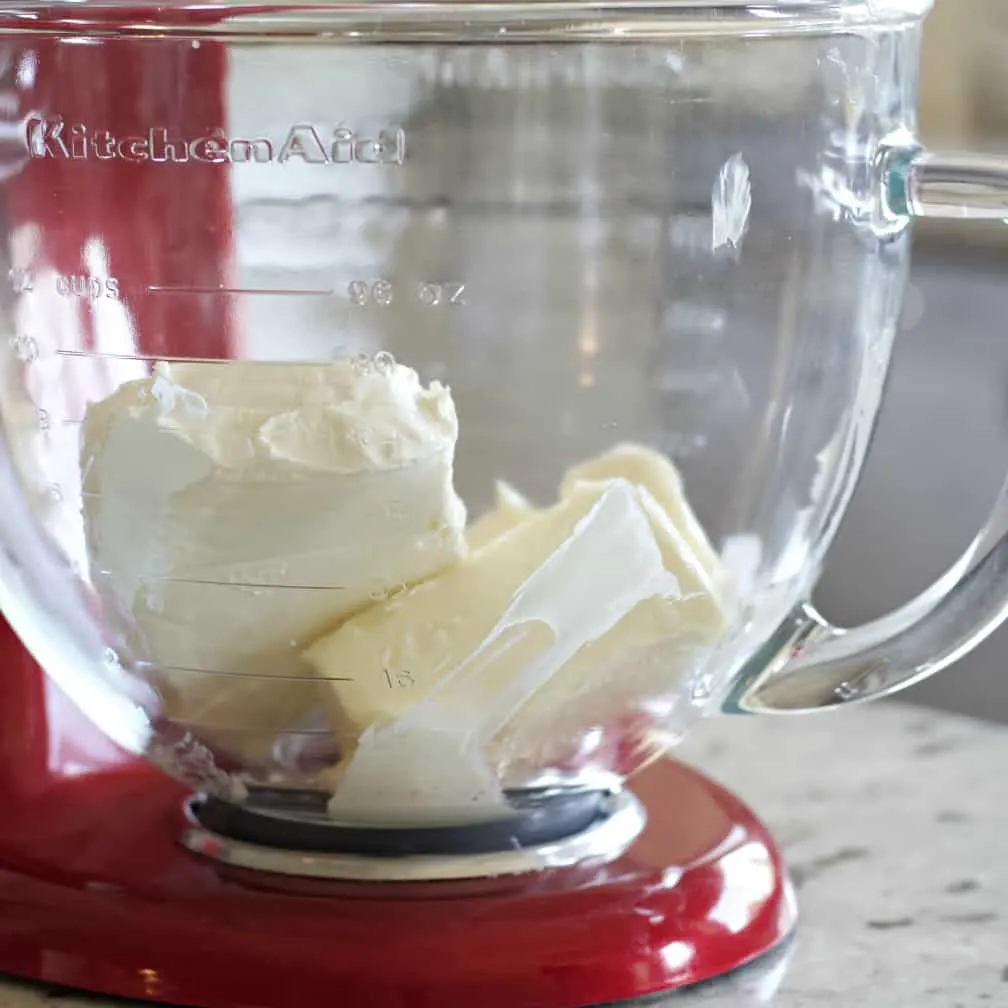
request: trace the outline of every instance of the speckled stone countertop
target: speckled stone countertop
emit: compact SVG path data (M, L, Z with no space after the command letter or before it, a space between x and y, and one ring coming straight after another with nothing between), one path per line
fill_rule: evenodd
M773 962L692 992L649 1004L678 1008L770 1004L777 1008L1002 1008L1008 1007L1008 732L1006 728L902 706L880 705L810 718L713 720L700 726L679 753L736 790L758 810L782 842L799 891L802 918L795 943ZM79 998L12 980L0 980L0 1008L36 1008L58 997L60 1008L104 1005L103 998Z

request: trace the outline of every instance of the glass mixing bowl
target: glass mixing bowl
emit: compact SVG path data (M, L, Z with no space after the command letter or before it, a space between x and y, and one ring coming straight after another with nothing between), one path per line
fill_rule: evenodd
M734 2L243 4L8 3L0 11L3 200L2 498L0 590L5 615L51 676L118 743L219 802L296 821L379 828L502 822L534 797L611 793L707 712L820 709L891 692L954 660L1004 618L1002 509L953 571L903 611L846 633L827 626L806 604L853 491L878 413L907 274L911 217L924 214L1005 218L1008 173L1002 161L926 154L914 140L918 50L926 0L798 0L782 5Z

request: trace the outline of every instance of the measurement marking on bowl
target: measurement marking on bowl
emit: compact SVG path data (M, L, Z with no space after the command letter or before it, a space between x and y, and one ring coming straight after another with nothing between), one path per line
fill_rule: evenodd
M61 357L106 360L145 361L150 362L228 364L234 361L229 358L205 358L190 356L157 355L138 353L118 353L106 351L67 349L56 349L56 355Z
M224 295L255 295L259 294L274 296L333 296L336 292L331 289L281 289L247 288L203 287L171 286L164 285L149 285L145 288L147 293L156 294L186 294L205 295L209 294Z
M196 578L182 578L170 577L146 577L142 579L144 584L194 584L238 588L261 589L286 589L304 591L332 591L345 590L345 586L333 585L295 585L283 583L275 583L237 582L225 580ZM102 574L110 575L112 571L102 570Z
M299 479L294 478L284 481L285 489L306 486L318 486L319 479ZM249 480L244 482L245 489L266 487L275 489L277 485L276 480L263 479L259 480ZM326 507L320 505L312 510L316 513L330 513L341 510L339 503L332 506ZM87 491L82 495L91 499L98 500L105 496L104 492L94 491ZM346 477L342 474L337 472L328 477L334 482L338 482ZM227 506L239 509L246 506L239 500ZM218 503L215 507L216 511L220 512L224 510L225 505ZM120 489L116 491L119 496L126 492Z
M251 673L236 671L223 671L183 666L162 664L157 667L165 671L248 679L277 680L298 681L302 682L323 681L354 682L353 677L322 676L314 676L310 679L301 675L286 675L270 673Z

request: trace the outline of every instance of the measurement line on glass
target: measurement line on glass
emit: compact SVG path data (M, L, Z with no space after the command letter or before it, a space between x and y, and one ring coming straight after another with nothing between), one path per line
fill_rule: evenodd
M220 587L257 589L285 589L301 591L332 591L345 590L345 586L329 585L296 585L284 583L274 583L238 582L216 579L198 578L162 577L144 577L141 582L148 585L159 584L190 584ZM99 573L105 575L112 575L111 571L103 570Z
M282 680L304 682L313 682L303 676L266 673L250 673L230 671L229 672L184 666L160 664L156 667L164 671L245 679ZM320 681L354 682L354 677L327 676L318 676L314 678Z
M69 359L106 361L104 360L149 363L213 364L222 365L234 363L235 357L209 358L189 355L152 354L138 353L126 353L107 351L57 348L54 352L56 356ZM294 367L319 363L319 358L306 357L289 359L269 359L270 367L290 366ZM30 360L35 361L40 358L37 353ZM342 350L338 346L335 351Z
M107 351L69 349L57 348L55 354L60 357L106 360L115 360L149 362L184 363L212 363L216 364L231 363L229 358L205 358L190 356L179 356L136 353L119 353Z
M388 306L404 298L431 307L465 305L465 284L459 281L437 280L415 281L396 281L381 278L371 281L361 279L350 281L344 289L324 288L295 289L289 288L253 288L201 287L166 285L147 285L146 292L150 294L204 296L210 294L226 296L258 295L288 297L345 297L359 307L371 304Z
M242 484L247 488L276 487L276 480L265 479L255 480L250 479ZM309 479L292 479L284 481L284 487L318 486L318 479ZM92 491L87 491L82 494L89 499L100 500L106 495L102 492ZM340 510L340 506L336 504L328 508L319 506L315 511L321 513L326 513ZM337 472L328 477L335 482L345 479L345 475ZM220 503L215 505L216 512L222 512L225 506ZM239 501L230 506L240 509L245 505ZM84 421L76 421L80 424Z
M159 285L149 285L145 288L147 293L156 294L189 294L204 295L208 294L225 295L247 295L258 294L274 296L334 296L337 292L333 289L281 289L255 288L201 287Z

